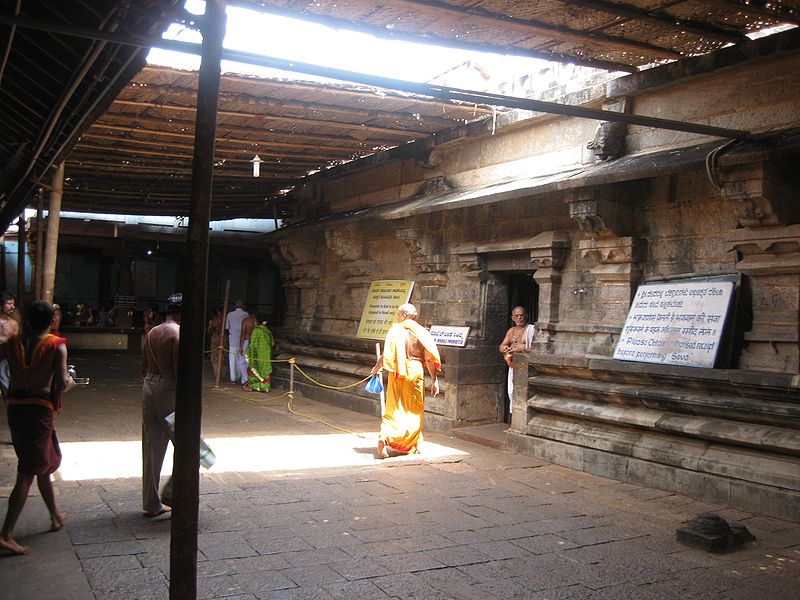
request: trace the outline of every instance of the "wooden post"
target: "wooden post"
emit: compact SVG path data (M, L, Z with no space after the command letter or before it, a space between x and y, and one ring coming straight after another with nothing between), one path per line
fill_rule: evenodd
M215 358L217 367L216 370L216 374L215 387L219 388L221 373L221 368L224 352L223 346L225 326L226 326L227 312L228 300L229 302L230 278L226 282L224 297L222 317L220 328L219 341L220 339L220 347L217 355Z
M58 165L52 179L52 185L48 210L46 242L44 261L42 299L48 302L53 303L55 283L60 217L61 205L63 193L64 171L64 161Z
M220 81L222 46L226 25L225 0L207 0L205 14L200 20L203 37L201 64L199 74L188 232L184 257L186 269L176 390L175 447L173 475L173 508L171 524L170 565L170 600L194 600L197 596L197 548L199 497L199 458L202 412L203 370L209 236L216 122Z
M43 215L44 209L44 190L40 187L38 194L36 224L36 243L35 258L33 272L33 283L34 299L38 300L42 299L43 280L44 265L43 267L44 247L43 223L44 219Z
M16 294L18 310L22 311L23 302L23 298L25 290L25 267L26 245L26 233L25 208L23 208L19 216L18 233L18 254L17 277L17 292Z

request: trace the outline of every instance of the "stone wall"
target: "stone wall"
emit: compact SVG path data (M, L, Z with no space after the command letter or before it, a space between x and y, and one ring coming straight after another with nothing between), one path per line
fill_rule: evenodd
M796 464L800 436L798 374L800 318L800 180L796 166L800 150L800 33L787 32L782 45L755 43L698 63L657 69L608 84L606 98L593 90L560 100L745 130L767 137L736 144L657 128L629 127L625 139L626 156L600 164L587 148L597 124L584 119L515 113L503 114L493 123L473 123L433 141L413 144L311 177L306 188L296 191L298 222L268 238L286 293L285 327L278 333L285 355L295 354L312 375L342 384L365 376L374 360L374 343L354 337L371 280L413 279L421 323L471 327L466 348L444 348L443 396L426 399L426 426L438 430L499 420L506 371L496 347L508 326L508 274L531 273L538 286L538 331L532 352L523 362L512 424L513 446L573 467L747 507L797 519L798 479ZM638 284L722 274L739 280L731 352L716 369L647 366L610 360ZM361 390L324 391L304 381L306 394L378 414L377 400Z

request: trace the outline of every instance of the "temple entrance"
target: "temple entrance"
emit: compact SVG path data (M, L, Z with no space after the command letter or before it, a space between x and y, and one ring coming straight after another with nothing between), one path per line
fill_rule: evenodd
M508 304L506 312L507 324L507 328L511 326L510 316L513 308L517 306L522 306L527 310L529 323L535 323L538 316L538 308L539 286L533 278L533 272L508 273ZM503 414L503 420L506 424L511 422L510 399L508 392L508 385L505 385L503 395L504 399Z

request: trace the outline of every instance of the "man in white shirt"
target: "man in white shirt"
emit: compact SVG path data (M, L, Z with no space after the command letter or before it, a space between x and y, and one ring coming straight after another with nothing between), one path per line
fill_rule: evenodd
M227 314L225 322L225 328L228 332L228 341L229 377L231 382L239 382L241 378L240 364L239 359L241 351L241 342L242 322L249 316L248 312L244 310L244 304L242 300L235 300L235 309Z

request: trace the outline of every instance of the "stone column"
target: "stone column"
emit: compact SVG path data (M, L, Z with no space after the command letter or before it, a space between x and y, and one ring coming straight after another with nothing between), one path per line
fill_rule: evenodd
M533 278L539 286L538 307L538 320L536 324L539 331L537 335L537 343L550 342L553 334L549 325L559 321L559 312L562 274L562 270L569 251L570 243L568 235L563 232L546 232L534 237L530 251L531 266L535 269Z
M581 235L578 247L582 257L593 259L595 264L589 271L594 279L594 286L578 286L574 292L592 298L596 325L615 327L624 326L630 304L642 275L640 264L646 257L646 243L644 239L626 234L629 227L624 190L620 192L612 189L592 188L575 191L567 197L571 217L577 221ZM587 345L587 352L591 354L611 355L615 342L613 334L598 332ZM612 193L618 194L611 198Z
M727 239L737 258L736 269L745 276L740 302L749 300L752 317L752 323L739 323L738 327L743 329L744 344L739 359L739 368L766 371L796 373L800 367L800 351L798 333L800 326L800 227L800 205L797 201L797 176L792 165L766 161L728 167L717 171L722 196L731 203L740 227L730 231Z

